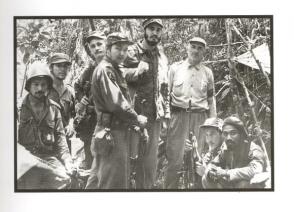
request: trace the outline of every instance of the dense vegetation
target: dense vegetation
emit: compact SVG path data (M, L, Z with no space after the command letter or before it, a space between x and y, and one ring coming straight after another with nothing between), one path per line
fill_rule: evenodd
M243 54L250 49L266 43L271 47L271 24L269 18L235 18L231 19L219 18L173 18L169 19L162 19L165 27L162 42L162 46L171 64L186 57L185 45L190 38L194 36L200 36L207 40L209 47L205 59L206 64L214 71L218 115L223 118L231 114L236 114L244 121L250 134L254 137L254 130L255 123L241 82L244 81L249 93L249 96L253 102L251 105L256 114L258 122L263 130L262 135L267 147L270 148L271 136L271 86L266 80L267 75L261 71L239 64L235 64L239 73L236 74L227 59ZM47 60L52 52L63 52L68 54L73 59L72 72L67 82L72 83L78 77L82 69L89 59L86 53L87 49L84 49L85 37L91 30L99 30L106 35L115 31L121 31L126 33L131 39L135 41L143 37L143 30L141 26L143 19L102 19L97 18L93 19L19 19L16 26L17 44L17 92L18 104L23 96L23 80L27 69L32 62L36 60ZM235 27L240 32L241 36L232 28Z

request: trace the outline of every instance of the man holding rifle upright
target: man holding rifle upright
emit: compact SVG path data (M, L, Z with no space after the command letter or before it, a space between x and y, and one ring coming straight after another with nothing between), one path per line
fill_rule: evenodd
M169 79L171 110L171 118L168 131L167 140L167 156L168 164L165 183L165 189L178 189L178 173L182 166L184 154L185 144L191 131L199 141L198 134L199 126L204 123L207 117L216 117L216 112L215 97L214 78L211 69L202 64L202 62L207 44L206 44L205 40L199 37L196 37L189 40L187 47L188 58L172 65L169 74ZM204 143L198 141L198 152L202 154Z
M155 183L157 164L157 158L159 139L162 119L170 117L169 110L169 104L167 80L168 62L163 50L159 46L163 31L163 24L161 19L147 19L143 21L144 35L144 39L131 46L128 51L128 56L124 63L125 72L124 73L131 91L135 91L134 106L136 112L147 116L148 120L147 129L149 137L149 141L140 152L143 154L139 154L137 163L136 182L136 188L147 189L152 188Z

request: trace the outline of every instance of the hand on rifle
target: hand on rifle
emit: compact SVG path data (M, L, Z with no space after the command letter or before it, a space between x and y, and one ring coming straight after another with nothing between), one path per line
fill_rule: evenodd
M76 104L75 109L78 114L80 111L84 111L87 105L89 105L89 99L85 96L84 95L80 102Z
M193 148L193 144L191 140L190 139L186 139L185 146L185 152L188 152L192 150Z
M77 171L77 166L76 168L71 160L70 161L66 161L65 163L65 167L66 171L69 176L73 176L76 175Z
M227 177L228 177L228 175L227 170L223 169L222 168L217 166L213 164L210 164L208 174L211 179L216 180L223 179Z
M139 125L140 128L144 128L146 126L147 122L147 117L146 117L142 115L138 115L137 117L137 121Z
M71 137L76 133L76 132L73 125L73 119L70 119L69 123L65 128L65 132L66 136Z

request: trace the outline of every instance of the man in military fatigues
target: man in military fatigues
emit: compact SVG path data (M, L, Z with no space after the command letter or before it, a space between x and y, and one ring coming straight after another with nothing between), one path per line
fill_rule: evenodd
M65 132L70 152L71 150L71 146L69 138L74 134L73 119L75 116L75 101L74 92L73 88L69 85L64 85L64 81L69 71L71 63L68 55L61 53L56 53L51 56L49 63L51 65L49 66L53 79L53 88L49 91L48 98L58 103L61 109L61 113L64 129L65 127Z
M140 154L138 159L136 180L137 188L150 189L154 185L156 176L158 147L162 118L170 118L169 109L168 87L167 85L168 81L167 77L168 67L168 61L162 50L158 45L161 39L163 25L161 19L148 19L143 22L144 32L144 39L129 47L128 56L124 63L125 71L124 70L125 77L131 90L135 93L134 98L134 107L136 112L147 116L148 120L147 129L149 136L149 144L145 147L144 154Z
M250 184L250 180L257 174L265 171L265 158L264 153L260 147L256 144L247 140L248 137L247 132L242 121L236 117L232 116L225 119L222 130L222 135L224 142L219 154L215 157L207 167L204 175L202 181L204 188L213 189L221 189L225 188L229 189L240 188L250 188L259 187L260 189L260 184L254 185Z
M105 37L97 31L93 31L86 39L86 45L88 46L90 53L89 57L93 59L83 71L81 75L77 81L74 86L76 99L76 111L77 115L75 119L75 124L78 137L84 142L85 158L86 167L84 168L90 169L93 159L90 149L90 146L92 137L96 123L96 117L92 95L90 90L91 86L92 75L95 69L102 59L104 55L105 47Z
M137 114L131 106L129 93L126 82L122 75L119 65L124 61L127 55L128 46L131 42L123 35L119 33L111 33L107 38L106 55L95 70L93 76L91 89L97 115L97 123L94 134L92 144L92 151L100 155L100 162L97 173L98 182L97 187L99 189L124 189L128 188L129 182L129 129L131 125L137 125L141 127L145 126L147 122L147 118ZM92 169L96 169L94 166Z
M53 81L48 67L46 64L39 62L35 62L30 68L25 88L29 93L24 99L21 107L18 143L24 146L30 153L44 161L56 170L66 170L69 175L73 173L74 170L72 161L66 141L59 105L47 97L49 89L52 88ZM70 177L66 175L58 180L50 178L44 173L36 173L35 175L20 180L17 188L30 189L56 189L65 184L69 183Z
M166 174L165 187L168 189L178 189L178 173L182 166L184 154L185 143L191 131L196 136L198 153L202 154L204 147L204 140L200 139L198 135L199 127L205 120L208 117L215 117L216 113L214 79L212 71L207 67L201 63L205 54L206 43L204 39L197 37L190 40L187 46L188 59L172 64L169 73L169 79L171 110L171 118L168 131L167 140L167 155L168 165Z

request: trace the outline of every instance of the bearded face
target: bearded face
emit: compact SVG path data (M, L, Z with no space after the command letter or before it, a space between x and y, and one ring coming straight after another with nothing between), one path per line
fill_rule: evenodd
M160 41L162 36L162 27L159 25L155 23L153 23L149 25L145 28L144 36L145 40L146 41L148 45L152 46L156 46Z

